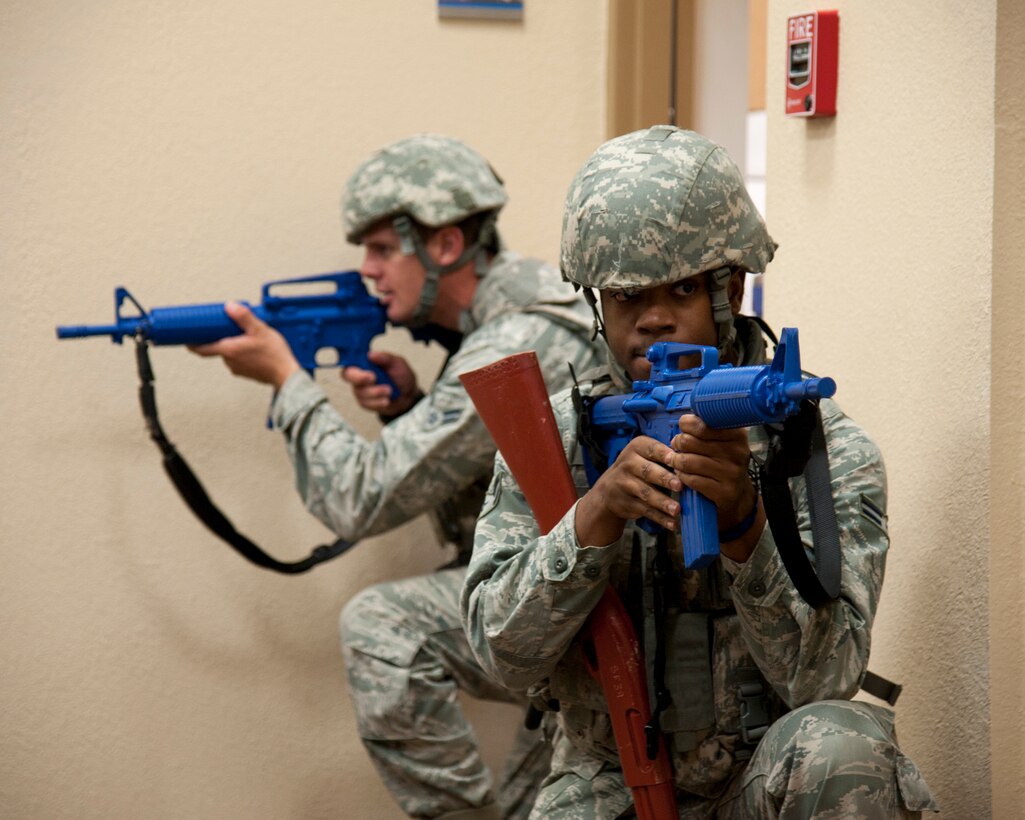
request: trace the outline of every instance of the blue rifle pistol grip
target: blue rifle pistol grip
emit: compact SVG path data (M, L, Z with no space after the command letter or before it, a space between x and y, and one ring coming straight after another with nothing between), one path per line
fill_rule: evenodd
M717 509L714 503L692 488L685 487L680 496L681 512L681 532L685 567L692 570L708 567L720 554L719 543Z

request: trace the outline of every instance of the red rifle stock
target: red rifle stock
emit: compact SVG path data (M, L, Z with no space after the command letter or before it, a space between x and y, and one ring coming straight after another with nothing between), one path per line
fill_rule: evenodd
M459 377L519 485L543 534L550 531L578 499L536 355L531 351L510 356ZM651 716L643 659L633 625L618 595L610 585L589 616L581 634L593 646L595 662L589 669L600 683L608 703L625 782L631 790L639 820L674 820L678 817L673 779L664 739L660 736L655 760L647 758L644 728Z

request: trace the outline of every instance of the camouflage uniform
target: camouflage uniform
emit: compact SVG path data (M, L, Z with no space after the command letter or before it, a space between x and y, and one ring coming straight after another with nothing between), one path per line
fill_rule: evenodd
M500 457L477 526L474 551L461 601L472 648L486 670L511 689L527 688L537 703L559 706L553 763L531 817L586 820L633 816L632 798L624 782L604 693L588 671L577 634L609 583L616 588L639 629L645 652L649 689L656 683L652 647L661 639L666 658L663 680L672 702L660 718L673 766L680 818L824 817L845 818L909 817L936 806L917 768L897 748L891 709L848 700L857 692L868 662L871 626L880 594L887 548L885 471L877 446L832 401L821 404L842 557L842 590L838 601L815 611L799 597L766 526L748 560L741 564L722 556L705 570L686 571L677 534L668 549L671 567L661 584L667 611L655 619L655 540L630 521L620 539L612 545L580 544L576 538L575 506L543 537L504 459ZM584 166L571 188L564 227L562 269L569 279L585 286L641 288L726 269L754 270L770 261L774 247L723 150L695 134L657 127L607 143ZM735 351L741 364L762 363L766 344L752 321L715 314L721 341ZM566 391L551 401L580 497L587 491L574 402ZM629 383L618 366L607 365L581 383L584 396L623 391ZM762 739L741 721L740 686L760 694L769 725ZM790 480L798 524L804 544L812 547L809 508L803 479ZM748 442L755 457L765 456L768 440L762 428L751 428Z
M507 252L497 256L479 283L471 308L463 317L463 340L426 396L408 412L384 426L378 441L365 441L332 409L320 387L303 372L291 376L271 406L273 426L284 432L300 492L309 510L342 538L358 539L385 532L445 502L448 507L447 526L458 523L468 542L492 470L495 447L457 376L513 353L536 349L549 383L562 387L570 383L569 363L580 372L598 362L590 337L592 319L586 306L552 267ZM491 777L480 759L476 739L455 698L457 688L484 699L525 703L524 695L489 680L481 671L467 645L457 604L465 567L375 586L353 597L342 613L342 645L361 738L391 793L410 816L435 817L492 803ZM538 731L521 741L499 799L507 816L527 816L536 785L547 771L550 749Z

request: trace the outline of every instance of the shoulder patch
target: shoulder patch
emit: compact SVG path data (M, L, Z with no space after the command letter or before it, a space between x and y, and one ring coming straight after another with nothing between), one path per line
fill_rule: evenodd
M864 494L860 494L860 509L861 515L882 529L886 529L886 517L882 510Z

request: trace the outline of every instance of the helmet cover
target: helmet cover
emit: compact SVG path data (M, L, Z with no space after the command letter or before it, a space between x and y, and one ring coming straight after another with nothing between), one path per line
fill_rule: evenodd
M374 153L361 164L347 181L342 207L348 241L356 244L371 226L384 219L405 214L424 226L435 228L457 223L476 213L501 210L507 200L502 181L483 157L464 143L454 138L432 134L420 134L396 142Z
M663 125L617 137L599 147L578 172L569 189L564 213L561 247L561 266L564 277L581 286L593 288L649 288L722 268L762 272L774 256L775 246L743 183L742 175L723 148L697 133Z

